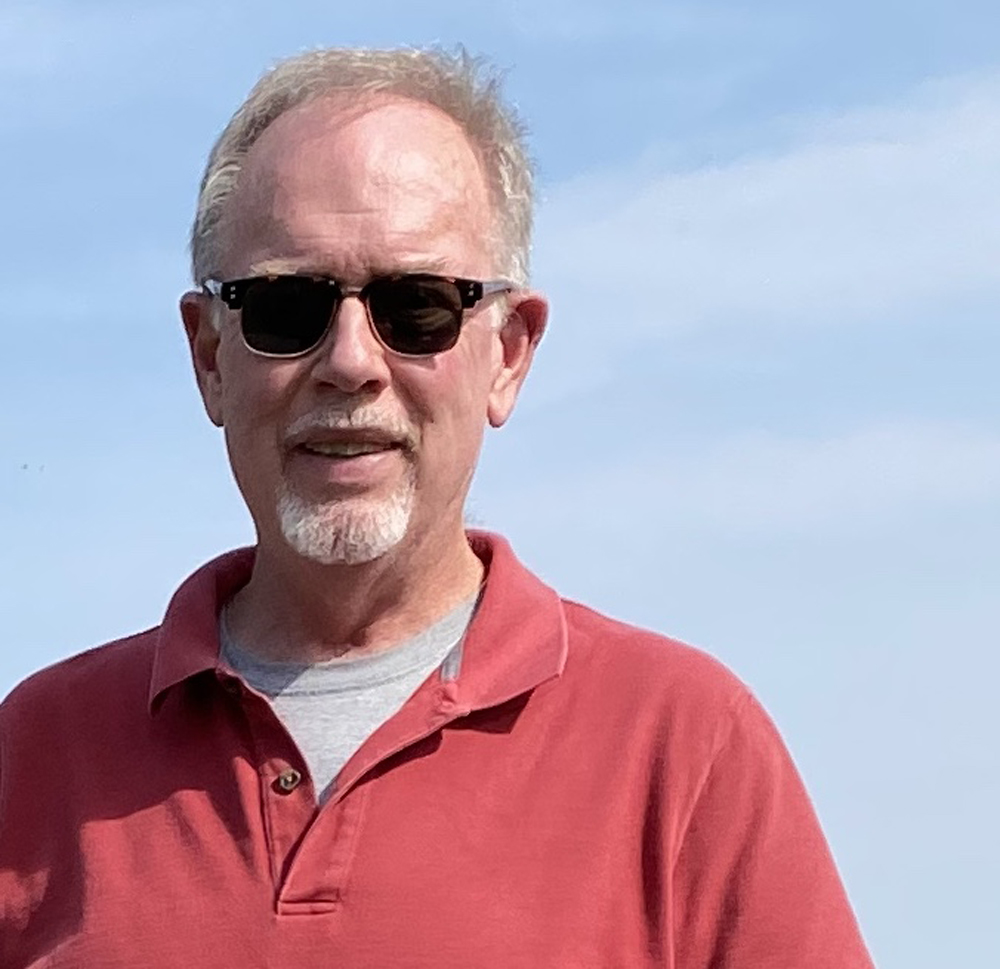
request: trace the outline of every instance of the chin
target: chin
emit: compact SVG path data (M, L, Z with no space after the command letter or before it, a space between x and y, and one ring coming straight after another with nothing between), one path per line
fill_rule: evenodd
M277 511L282 534L290 546L303 557L323 565L359 565L374 561L389 552L402 542L408 532L413 504L413 488L408 484L386 499L354 498L324 502L310 501L288 490L284 490L279 497Z

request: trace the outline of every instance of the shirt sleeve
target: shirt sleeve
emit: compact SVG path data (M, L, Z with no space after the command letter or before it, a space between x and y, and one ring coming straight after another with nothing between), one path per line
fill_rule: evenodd
M746 694L734 709L693 806L679 846L671 878L671 920L675 929L676 966L690 969L872 969L872 964L809 798L787 750L771 720L752 696Z

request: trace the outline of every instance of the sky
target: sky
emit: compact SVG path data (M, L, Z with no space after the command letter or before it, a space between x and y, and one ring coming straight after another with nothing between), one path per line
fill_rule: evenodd
M506 91L528 123L540 190L532 278L552 301L551 323L512 423L489 436L469 504L469 522L505 533L524 562L568 597L704 648L735 670L768 706L805 777L877 965L886 969L1000 964L995 914L1000 910L1000 749L995 685L1000 674L1000 402L995 374L1000 353L1000 6L989 0L680 3L601 0L319 3L2 0L0 8L0 330L4 339L0 393L0 617L8 633L0 658L0 694L56 659L158 622L173 588L202 561L253 538L218 436L201 411L175 306L188 281L186 243L198 180L210 145L259 74L279 58L319 45L463 44L507 71Z

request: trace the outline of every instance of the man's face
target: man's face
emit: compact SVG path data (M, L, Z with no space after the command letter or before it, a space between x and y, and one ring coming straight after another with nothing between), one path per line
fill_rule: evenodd
M242 344L237 315L215 305L223 320L217 333L211 326L208 298L188 295L182 306L205 404L211 418L223 426L233 471L255 522L261 544L287 542L312 559L349 564L371 560L404 542L445 546L458 528L486 422L501 424L509 415L545 318L544 302L528 296L502 327L501 306L487 302L469 311L457 346L433 357L405 358L386 350L371 331L364 308L356 298L345 299L323 344L305 357L281 360L255 356ZM280 117L253 146L228 209L226 279L281 273L311 273L329 276L348 286L361 286L373 277L410 271L486 280L497 274L490 253L493 222L487 189L476 155L457 125L431 107L404 100L384 100L359 113L327 99L301 106Z

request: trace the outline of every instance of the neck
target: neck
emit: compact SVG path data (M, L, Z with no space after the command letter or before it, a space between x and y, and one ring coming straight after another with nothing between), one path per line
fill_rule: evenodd
M359 565L323 565L304 558L283 543L275 549L260 543L250 580L229 605L226 616L232 635L241 646L268 660L311 663L351 654L362 655L393 647L427 627L476 593L482 580L483 568L461 531L448 541L412 547L406 542L372 562Z

